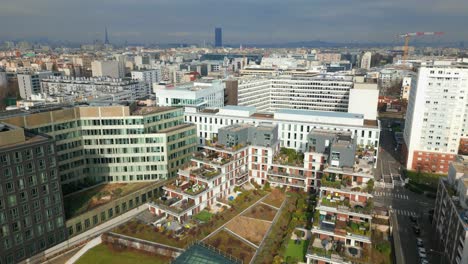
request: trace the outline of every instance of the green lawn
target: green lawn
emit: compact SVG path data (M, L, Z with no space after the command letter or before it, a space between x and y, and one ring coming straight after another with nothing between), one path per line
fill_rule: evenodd
M285 255L285 259L287 263L296 263L299 261L303 261L305 257L307 251L308 243L309 245L309 240L301 240L301 244L297 244L296 245L295 240L289 240L289 242L286 249Z
M91 263L96 264L105 264L109 263L116 264L126 264L130 263L147 264L165 264L170 263L171 259L163 256L151 256L133 251L122 251L120 252L109 249L107 245L101 244L89 250L88 252L78 259L77 264L87 264Z
M202 211L196 215L195 214L194 218L204 222L207 222L212 219L210 218L214 215L213 214L205 210Z

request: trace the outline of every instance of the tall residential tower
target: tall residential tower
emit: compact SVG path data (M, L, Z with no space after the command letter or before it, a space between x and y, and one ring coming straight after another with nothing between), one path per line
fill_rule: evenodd
M410 92L404 134L405 145L403 149L407 159L406 164L407 169L435 172L447 173L450 162L454 160L459 151L459 145L466 139L467 127L466 117L467 113L468 73L468 59L463 61L453 62L449 61L425 63L420 68L417 84Z
M222 41L222 28L218 27L216 28L215 29L215 47L221 47L223 46Z

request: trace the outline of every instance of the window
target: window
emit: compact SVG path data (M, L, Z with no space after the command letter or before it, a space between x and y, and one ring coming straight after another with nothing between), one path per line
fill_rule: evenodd
M18 151L14 153L14 159L15 163L19 163L22 162L22 157L21 152L18 152Z
M42 146L37 147L35 149L35 153L37 157L42 157L44 155L44 151Z
M9 155L0 155L0 165L6 166L10 165L10 159Z

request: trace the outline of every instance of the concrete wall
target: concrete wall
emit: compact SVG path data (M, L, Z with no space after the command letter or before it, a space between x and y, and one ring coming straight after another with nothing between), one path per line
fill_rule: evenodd
M178 257L183 251L183 249L169 246L162 244L157 243L135 238L122 235L110 232L102 235L103 243L118 244L122 245L126 247L134 249L139 251L143 251L147 253L151 253L165 256L169 257L174 258Z

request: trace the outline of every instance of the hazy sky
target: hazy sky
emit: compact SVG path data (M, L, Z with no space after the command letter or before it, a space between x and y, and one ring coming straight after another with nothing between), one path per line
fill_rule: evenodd
M304 40L315 40L345 42L399 42L396 36L399 33L417 31L444 31L443 41L468 41L468 0L232 0L50 0L0 0L0 39L11 39L47 37L52 40L67 40L75 42L90 42L94 39L103 39L104 26L108 27L111 42L118 41L164 43L174 42L213 43L214 26L223 27L223 39L225 43L280 43Z

